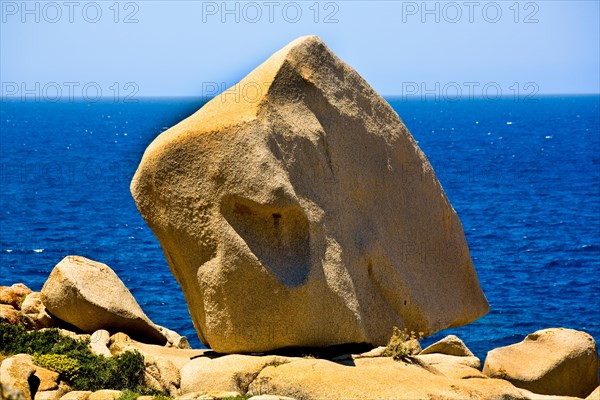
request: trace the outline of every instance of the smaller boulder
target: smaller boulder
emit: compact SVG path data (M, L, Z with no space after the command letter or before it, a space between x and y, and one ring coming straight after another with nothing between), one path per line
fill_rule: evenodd
M130 342L131 340L131 338L126 334L121 332L117 332L110 337L110 344L122 342Z
M4 304L0 304L0 322L5 322L11 325L22 325L22 316L21 311L15 309L12 305Z
M481 363L478 357L470 356L458 356L436 353L430 354L422 354L415 356L416 359L421 361L448 377L458 379L483 378L487 378L480 370Z
M41 391L36 393L34 400L58 400L65 394L57 390L51 390L49 391Z
M38 391L35 396L34 400L58 400L62 398L66 394L73 390L66 382L60 381L56 390Z
M155 363L157 367L160 374L160 381L164 389L166 390L174 397L179 394L180 380L180 372L176 365L171 361L167 359L162 357L155 358Z
M31 356L24 354L20 354L8 358L2 361L0 365L0 382L3 398L18 400L32 400L39 386L39 379L34 376L36 369Z
M474 355L467 347L461 339L454 335L448 335L446 337L422 350L419 354L423 355L436 353L449 355L454 356L459 356L474 357Z
M55 326L55 322L48 312L44 304L42 294L39 292L32 292L26 296L21 305L21 310L26 328L39 330L38 329L54 327Z
M516 386L538 394L570 396L583 398L590 394L598 385L598 355L596 343L590 335L584 332L570 329L558 328L551 328L538 331L527 336L522 342L492 350L488 353L483 370L484 374L494 378L506 379Z
M132 345L135 343L128 335L121 332L118 332L110 337L109 345L109 349L112 355L117 356L122 354L128 351L140 351ZM141 350L142 355L147 356ZM150 383L147 384L152 387Z
M59 373L39 366L35 366L35 371L34 375L39 379L39 384L38 391L53 391L58 389ZM36 396L37 399L37 393Z
M52 315L86 332L93 332L100 329L124 332L141 341L149 343L164 344L168 341L160 330L144 313L133 296L114 271L104 264L78 256L68 256L55 266L42 289L46 306Z
M172 343L172 347L179 349L192 349L192 348L186 336L179 336L178 338L174 339Z
M0 373L0 381L4 382L4 378L13 376L15 382L19 382L19 385L12 385L23 389L27 386L29 390L31 398L37 398L37 393L49 391L57 391L59 389L59 373L36 365L35 364L32 356L25 354L21 354L9 358L5 361L11 360L7 367L6 373L3 369ZM23 394L27 399L27 394L22 390ZM33 373L30 372L33 368Z
M174 363L167 359L162 357L153 357L145 354L145 363L144 380L146 385L154 389L161 391L166 391L173 397L179 396L180 374L179 370Z
M28 287L21 283L16 283L9 287L3 286L0 287L0 304L5 304L13 306L16 310L21 308L21 304L25 296L26 296L32 292Z
M91 391L72 391L62 396L60 400L88 400L88 399L92 393Z
M88 400L112 400L116 399L121 395L121 391L117 390L99 390L89 395Z
M72 389L64 382L60 382L57 389L55 390L38 391L35 395L34 400L59 400Z
M176 332L167 328L156 325L161 331L167 340L167 346L182 349L192 349L186 337L180 335Z
M105 330L98 330L92 334L90 338L90 350L95 354L106 357L112 357L111 351L108 348L110 340L110 333Z

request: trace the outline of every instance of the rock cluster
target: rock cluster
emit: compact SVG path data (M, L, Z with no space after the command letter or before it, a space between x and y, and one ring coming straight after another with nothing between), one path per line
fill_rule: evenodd
M567 329L555 328L534 332L521 343L489 351L483 371L480 361L457 336L450 335L420 351L417 343L410 346L416 350L398 360L388 355L390 347L379 347L363 353L317 358L312 356L219 354L209 350L195 350L140 342L125 333L100 329L94 332L78 334L64 329L59 331L72 337L89 339L92 352L109 358L132 350L142 353L145 363L143 381L147 387L166 393L179 400L222 399L244 396L257 400L286 399L398 399L398 393L403 393L402 398L461 399L499 399L572 400L588 396L587 400L598 400L598 356L596 344L592 337L583 332ZM64 383L58 373L36 365L30 355L20 354L5 358L0 365L0 390L2 399L27 400L108 400L118 398L122 393L116 390L74 391ZM26 298L36 293L21 285L14 285L0 299L15 305L13 292ZM43 302L37 309L47 313L55 325L61 326L62 321L48 314ZM21 314L15 321L21 325L25 321ZM180 337L178 343L188 343ZM21 311L10 305L17 313Z
M551 383L543 391L539 385L536 391L527 390L499 377L490 376L480 370L480 362L457 336L448 336L419 354L403 362L394 361L391 357L383 357L383 349L379 348L362 354L349 355L328 359L317 359L313 357L230 355L215 358L203 357L194 359L181 368L181 384L182 398L191 399L212 391L235 392L243 394L286 396L297 399L397 399L400 392L402 399L498 399L502 398L547 400L572 399L578 398L572 393L561 393ZM565 368L565 374L583 372L596 368L597 375L597 352L594 359L589 359L587 351L581 351L578 356L570 355L575 361ZM581 397L589 395L597 383L597 378L584 373L584 377L577 381ZM535 356L540 357L552 348L538 348L538 355L531 355L532 359L521 359L519 368L537 374ZM562 338L568 342L576 341L577 337L586 334L576 331L567 332ZM561 332L561 329L551 329L547 331ZM590 347L584 344L580 350Z
M23 284L0 287L0 323L23 326L30 331L58 327L61 334L77 339L89 339L90 350L97 355L108 357L132 350L141 351L130 345L133 341L130 336L149 343L160 344L167 348L179 349L183 352L190 348L187 339L173 331L155 324L149 320L124 284L108 266L82 257L68 256L55 266L41 292L34 292ZM98 400L117 398L120 392L104 390L98 392L72 391L60 378L58 373L35 365L30 355L20 354L9 357L2 361L0 369L1 399L28 400L81 399ZM179 369L168 359L148 355L145 359L144 383L150 388L177 396L179 392ZM189 354L184 358L189 362Z
M47 328L55 326L55 322L45 307L41 293L34 292L23 284L17 283L9 287L5 286L0 286L0 320L13 325L23 325L29 329L38 329Z

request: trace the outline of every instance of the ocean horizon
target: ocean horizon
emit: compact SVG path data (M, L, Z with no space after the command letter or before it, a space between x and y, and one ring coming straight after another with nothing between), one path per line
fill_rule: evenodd
M456 102L386 96L430 161L450 201L460 217L480 283L490 305L490 314L466 326L445 330L424 340L424 346L448 334L457 334L481 360L490 349L521 341L524 336L542 328L563 327L586 331L600 342L600 127L600 97L596 95L549 95L526 99L508 96L494 101L484 98L464 99ZM167 265L159 243L141 217L129 192L129 184L145 149L157 135L199 109L205 101L199 97L150 97L127 103L104 100L92 103L84 100L55 102L4 101L0 103L1 187L0 210L0 286L20 282L39 292L53 267L67 255L81 255L106 264L116 272L152 321L187 336L193 348L201 347L192 324L182 292Z

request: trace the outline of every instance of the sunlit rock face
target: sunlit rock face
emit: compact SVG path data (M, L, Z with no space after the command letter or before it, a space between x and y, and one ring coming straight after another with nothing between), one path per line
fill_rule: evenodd
M489 306L480 288L460 222L426 158L394 110L354 70L334 55L318 37L310 36L297 39L273 55L232 88L212 100L194 114L158 136L147 149L130 186L139 211L161 243L169 266L182 288L200 340L218 352L258 352L290 347L319 347L351 343L384 344L395 325L431 334L447 327L464 325L487 313Z

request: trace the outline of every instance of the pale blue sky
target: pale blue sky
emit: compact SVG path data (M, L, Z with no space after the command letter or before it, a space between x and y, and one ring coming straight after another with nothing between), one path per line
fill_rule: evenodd
M83 85L95 82L105 96L110 96L112 83L117 82L123 96L126 82L134 82L140 96L202 96L211 81L231 86L271 54L296 37L309 34L319 35L338 56L353 66L382 95L400 95L409 91L447 87L451 95L459 88L466 97L471 87L475 95L481 95L484 86L491 84L505 95L512 95L518 86L521 94L538 90L540 94L600 92L599 1L487 1L427 2L426 7L434 13L425 14L422 2L400 1L296 1L227 2L233 13L223 14L223 2L181 1L141 1L116 3L112 1L77 1L71 10L61 0L48 7L46 2L27 1L28 13L22 8L22 1L2 1L0 66L3 98L8 90L19 94L23 81L28 89L54 82L63 88L63 98L69 92L65 82L78 82L72 91L79 96ZM124 23L125 16L132 14L133 23ZM96 18L98 8L103 14Z

